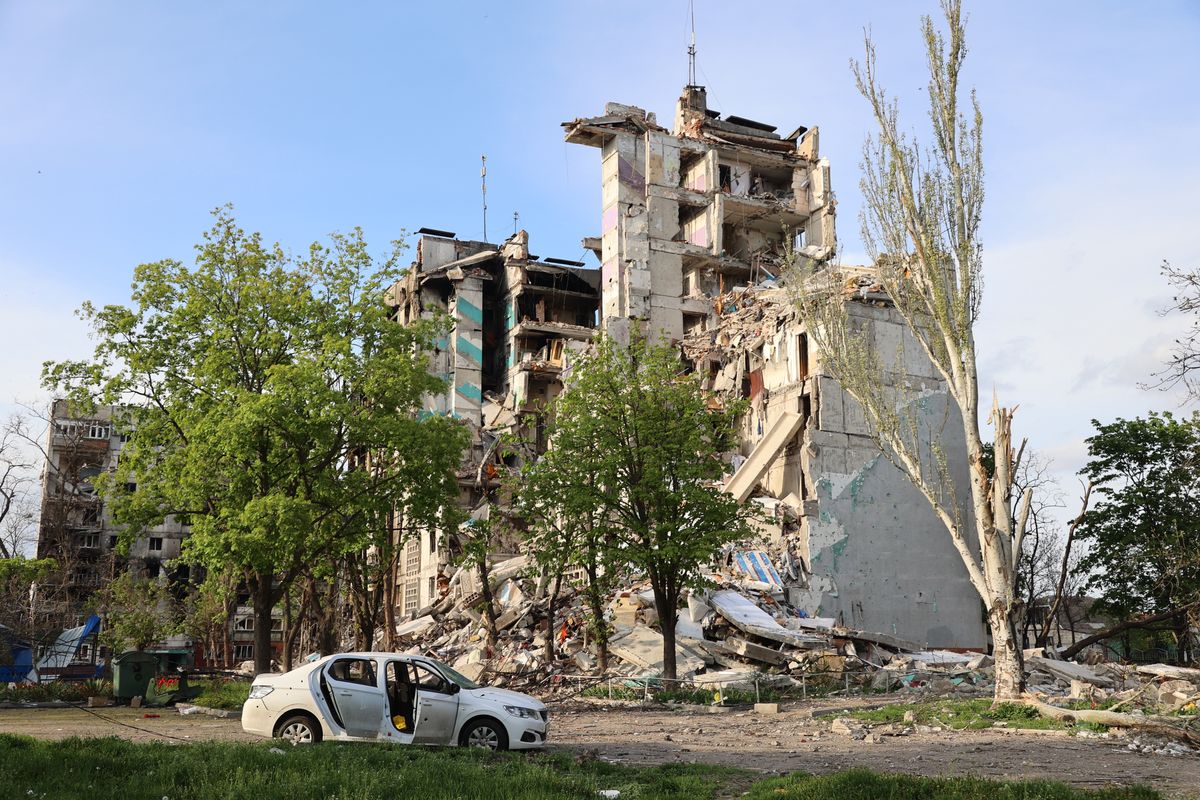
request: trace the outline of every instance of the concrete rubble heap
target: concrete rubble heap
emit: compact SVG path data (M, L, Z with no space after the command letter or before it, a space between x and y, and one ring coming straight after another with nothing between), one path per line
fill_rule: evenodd
M800 686L801 677L867 685L889 688L986 689L989 677L987 656L925 649L924 645L885 634L839 627L833 619L809 617L786 601L781 577L767 551L730 549L723 555L721 567L707 576L714 589L692 592L677 617L677 659L680 678L701 686L727 687L760 683L781 686ZM575 588L565 587L556 602L554 629L549 629L547 581L536 578L529 558L521 555L492 565L490 572L496 607L498 641L493 649L487 645L487 629L478 570L461 567L450 580L447 596L397 627L397 634L408 650L438 657L471 678L500 685L551 688L566 676L591 676L596 672L596 645L589 637L584 599ZM655 679L661 674L663 642L658 626L659 615L647 582L631 582L609 598L605 620L609 628L610 676ZM547 658L546 637L555 637L554 658Z

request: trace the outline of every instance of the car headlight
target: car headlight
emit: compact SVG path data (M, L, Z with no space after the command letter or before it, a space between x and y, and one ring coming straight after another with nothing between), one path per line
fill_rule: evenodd
M519 718L540 719L540 715L539 712L533 709L517 706L504 706L505 710L510 714Z
M254 700L263 698L273 692L273 687L265 685L253 685L249 693L248 699Z

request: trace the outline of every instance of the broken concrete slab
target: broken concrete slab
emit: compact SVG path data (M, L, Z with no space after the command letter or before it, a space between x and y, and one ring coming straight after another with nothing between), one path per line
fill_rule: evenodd
M416 636L421 634L435 624L435 620L433 616L427 615L396 625L395 634L400 637L409 636Z
M776 650L753 643L737 637L727 637L724 642L725 646L738 655L753 661L759 661L774 666L781 666L788 661L788 657Z
M645 626L638 626L620 630L609 639L609 651L618 657L645 670L661 674L663 667L663 651L664 645L662 635ZM677 643L676 652L676 662L677 674L681 676L696 672L705 666L705 660L692 649Z
M748 599L736 592L728 590L713 593L710 601L716 611L732 625L742 632L797 647L807 648L827 645L827 638L791 630L783 627L772 617Z
M1091 667L1073 662L1055 660L1039 656L1032 656L1026 660L1027 667L1045 672L1068 683L1073 680L1082 681L1103 687L1110 688L1115 684L1112 678L1101 674Z
M1136 671L1142 674L1188 681L1192 683L1200 684L1200 669L1181 667L1158 663L1159 664L1141 665L1137 666Z

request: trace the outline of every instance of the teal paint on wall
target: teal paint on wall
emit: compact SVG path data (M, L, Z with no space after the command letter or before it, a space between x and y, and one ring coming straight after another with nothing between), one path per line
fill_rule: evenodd
M478 364L482 364L482 353L481 348L473 344L462 336L458 336L456 342L456 348L458 353Z

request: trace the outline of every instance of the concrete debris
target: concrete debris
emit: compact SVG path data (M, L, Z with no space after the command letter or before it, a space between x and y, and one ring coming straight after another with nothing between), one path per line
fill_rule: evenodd
M1082 664L1066 661L1053 660L1040 656L1032 656L1026 659L1027 667L1036 670L1040 670L1068 682L1076 680L1108 688L1114 686L1114 680L1110 677L1103 675L1097 670Z
M1187 668L1163 664L1138 665L1137 671L1142 674L1160 677L1164 677L1188 681L1193 683L1200 684L1200 669L1192 668Z

